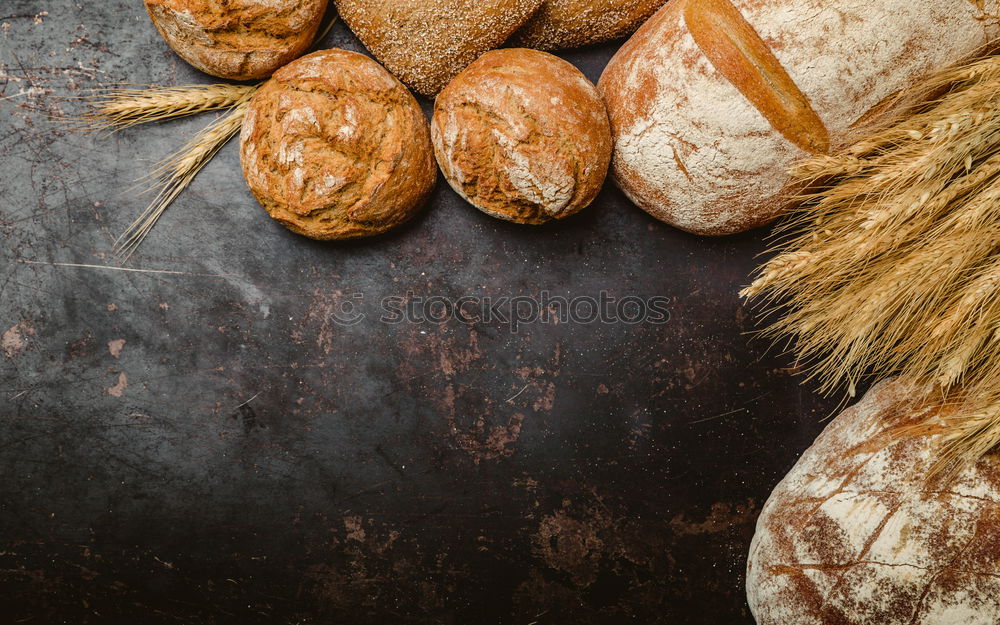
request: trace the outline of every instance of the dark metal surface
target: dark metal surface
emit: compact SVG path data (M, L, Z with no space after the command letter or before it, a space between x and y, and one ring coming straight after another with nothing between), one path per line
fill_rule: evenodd
M441 181L429 207L413 224L380 239L330 246L295 237L267 217L243 185L235 145L228 145L167 214L123 272L110 253L113 240L145 205L125 189L206 122L206 117L138 128L107 137L71 133L47 116L78 113L81 105L67 98L115 82L174 84L211 81L173 56L151 26L139 0L90 2L7 0L0 4L0 323L0 621L36 623L752 623L743 596L743 567L757 512L770 490L814 436L834 404L819 400L743 333L754 327L736 295L764 246L762 232L719 240L691 237L652 220L609 185L594 206L564 223L535 229L495 221L464 204ZM666 296L671 317L668 323L526 323L513 332L501 322L383 323L377 318L382 297L538 296L545 291L561 296ZM595 81L615 45L565 54ZM357 293L364 322L339 326L332 315ZM325 43L357 49L356 40L339 24Z

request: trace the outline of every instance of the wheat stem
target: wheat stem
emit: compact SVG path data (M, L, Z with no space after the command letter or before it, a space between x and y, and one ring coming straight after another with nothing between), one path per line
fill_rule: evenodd
M846 386L851 391L861 379L899 375L914 384L930 385L949 407L939 468L973 461L1000 445L1000 57L991 57L943 71L899 99L907 105L836 154L815 157L794 168L795 183L807 188L796 211L779 231L778 254L762 266L742 296L760 299L764 314L780 313L763 334L788 341L810 379L815 377L824 393Z
M215 121L196 135L176 153L166 159L152 172L152 176L159 179L157 194L140 216L126 230L115 243L115 253L127 259L143 241L165 210L190 183L219 150L239 131L248 105L248 100L252 92L248 92L228 113Z
M73 120L86 130L119 130L143 123L161 121L211 111L231 108L255 90L257 86L215 84L211 85L193 85L173 87L119 87L91 96L85 96L90 102L90 110L80 118Z

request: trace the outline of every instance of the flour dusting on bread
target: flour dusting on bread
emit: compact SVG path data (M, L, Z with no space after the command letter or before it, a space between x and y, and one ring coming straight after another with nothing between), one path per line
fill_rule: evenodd
M995 554L1000 542L1000 458L991 456L959 475L954 483L943 485L926 482L942 440L934 434L934 416L927 407L930 391L891 381L878 385L855 406L836 417L771 495L760 517L750 553L747 588L749 603L759 625L786 625L790 623L877 623L887 625L993 624L1000 621L1000 569ZM929 421L928 435L901 435L902 429Z
M701 234L731 234L770 222L787 207L788 167L808 154L772 126L773 111L762 112L713 63L691 33L684 13L696 13L700 6L729 2L770 50L827 129L833 144L843 140L852 124L887 97L911 85L930 72L960 60L982 48L997 31L996 23L968 0L844 0L833 3L825 0L674 0L658 12L614 55L599 83L608 104L616 145L613 167L617 181L630 198L654 216L682 229Z

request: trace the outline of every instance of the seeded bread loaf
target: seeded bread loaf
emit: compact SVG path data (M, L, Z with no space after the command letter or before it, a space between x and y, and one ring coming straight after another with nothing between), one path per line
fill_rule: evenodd
M405 83L421 94L434 96L455 76L483 53L498 47L538 9L542 0L335 0L341 17L377 59Z
M545 50L552 50L585 46L628 36L664 4L666 0L545 0L542 6L520 30L511 38L510 45Z
M785 209L789 167L806 156L827 152L844 140L853 125L895 93L910 86L926 74L960 61L1000 34L996 17L1000 12L998 0L673 0L647 21L610 61L599 83L607 103L615 139L614 174L619 185L633 201L659 219L690 232L715 235L735 233L770 222Z
M758 625L996 625L1000 620L1000 458L990 455L948 483L926 482L941 449L941 416L924 406L925 393L892 380L874 388L856 405L835 418L774 491L763 508L751 546L747 574L747 598Z
M247 80L268 77L273 71L304 53L311 45L324 16L328 0L144 0L147 10L156 28L174 51L191 65L208 74L226 79Z
M452 81L436 99L432 130L435 154L446 179L457 192L478 208L492 216L521 223L538 224L572 215L590 204L600 191L611 157L611 135L606 110L595 87L571 64L548 53L525 49L504 49L486 53Z
M357 53L340 50L326 50L307 55L280 69L251 99L241 130L241 163L249 187L270 215L292 231L316 239L344 239L379 234L408 220L427 199L437 179L427 120L413 96L402 84L372 59Z

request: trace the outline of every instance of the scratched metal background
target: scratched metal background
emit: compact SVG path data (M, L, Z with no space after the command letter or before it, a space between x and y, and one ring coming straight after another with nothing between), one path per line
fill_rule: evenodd
M564 223L538 229L502 223L463 204L442 182L423 216L404 229L374 241L323 245L294 236L267 218L243 184L235 145L227 146L168 213L124 271L74 265L116 266L111 243L145 204L127 188L204 123L205 118L143 127L106 137L73 133L53 118L81 111L73 96L116 82L175 84L210 81L173 56L149 23L140 1L3 0L0 6L0 567L0 620L4 623L621 623L750 624L742 588L745 556L762 501L834 409L789 375L787 359L765 355L765 345L748 340L754 323L736 295L765 245L762 232L719 240L691 237L652 220L609 185L594 206ZM669 296L671 319L666 325L530 324L513 334L500 324L379 324L378 301L386 295L538 295L543 289L557 295ZM349 328L331 323L331 312L354 293L363 294L367 320ZM615 45L566 54L595 81ZM355 38L338 24L325 43L359 50Z

